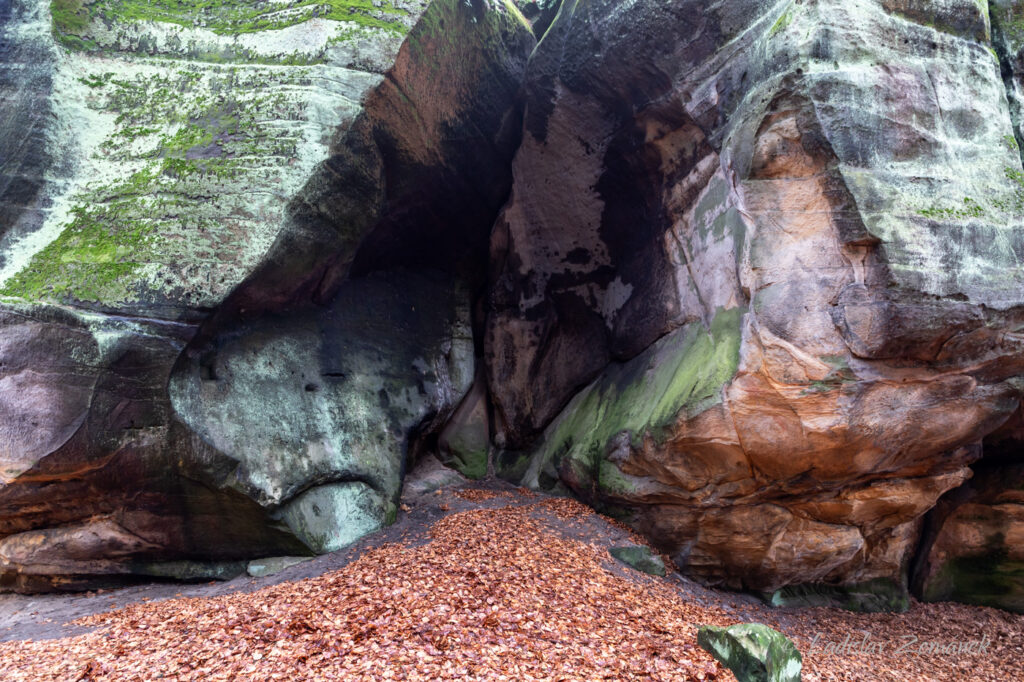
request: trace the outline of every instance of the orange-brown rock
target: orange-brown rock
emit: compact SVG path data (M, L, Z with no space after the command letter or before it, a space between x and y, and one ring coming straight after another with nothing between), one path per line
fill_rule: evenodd
M1016 206L1021 161L999 66L988 52L988 21L967 1L942 4L943 28L923 24L915 3L817 3L767 8L757 3L631 3L627 12L611 2L568 2L534 53L527 74L524 141L513 164L514 190L492 236L493 279L485 349L502 473L527 485L569 490L624 517L659 543L684 570L715 584L769 591L805 582L847 588L880 581L903 591L925 515L946 492L968 480L984 439L1017 410L1024 371L1022 217Z

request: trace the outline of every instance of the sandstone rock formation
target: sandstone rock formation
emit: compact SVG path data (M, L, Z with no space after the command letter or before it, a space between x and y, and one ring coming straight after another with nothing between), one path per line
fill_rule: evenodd
M519 126L515 97L534 40L528 24L511 4L472 2L293 2L271 6L230 1L204 10L187 4L19 0L5 5L0 147L4 154L0 257L0 585L26 589L76 587L110 575L218 576L244 569L243 558L331 550L393 518L409 435L450 413L474 380L474 347L469 317L472 289L483 279L489 226L506 195Z
M420 0L203 4L19 0L0 9L0 543L0 587L73 587L114 575L226 576L252 558L333 550L392 519L405 469L428 454L474 478L493 472L528 487L572 493L643 531L685 571L711 584L771 593L780 601L837 591L861 603L904 604L909 581L926 598L954 597L1021 609L1016 472L1024 369L1024 127L1024 4L1016 0L917 2L906 0L611 0L520 2L505 0Z
M1024 290L1020 133L1002 76L1016 88L1016 72L991 49L989 14L974 3L820 2L566 2L529 63L523 143L513 164L516 183L492 237L492 281L486 355L502 475L541 488L564 488L622 514L660 544L683 569L712 583L766 591L802 582L850 586L880 579L902 586L924 515L944 493L967 480L981 440L1015 412L1019 398Z

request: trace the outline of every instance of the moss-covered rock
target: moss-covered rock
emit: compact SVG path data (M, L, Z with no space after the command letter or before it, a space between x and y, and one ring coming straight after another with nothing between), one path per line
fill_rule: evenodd
M575 491L593 502L634 498L644 487L644 481L634 480L617 467L630 446L648 441L663 442L668 431L681 414L699 415L722 400L721 388L737 371L743 309L718 311L709 329L694 325L677 330L637 357L621 365L612 365L591 385L577 394L546 433L522 480L528 487L549 488L559 480L564 481Z
M21 0L0 9L3 59L0 76L2 118L0 144L4 166L25 181L0 184L0 257L0 585L18 588L79 587L107 576L143 575L201 565L240 565L253 557L329 551L393 521L411 440L432 438L462 399L475 373L469 315L472 291L484 278L487 231L509 188L507 165L515 146L516 94L534 36L512 3L425 2L168 2Z
M704 626L698 630L698 644L734 673L739 682L799 682L801 678L802 657L790 640L777 631L762 624L750 623L724 627Z
M765 600L774 607L835 607L857 612L906 612L910 607L910 595L905 581L895 581L886 577L859 584L838 586L819 584L791 585L764 595Z
M144 2L56 0L21 12L19 33L37 36L52 9L54 39L68 49L39 69L48 81L46 104L53 112L47 133L63 155L64 181L45 189L50 205L40 225L19 232L4 251L0 294L31 301L56 301L162 317L195 317L194 311L213 307L260 262L283 226L288 203L328 153L334 130L351 122L361 109L359 102L393 63L406 34L424 10L426 3L341 3ZM335 47L348 39L363 46L354 51Z
M660 577L666 576L667 570L663 560L646 546L632 545L634 546L614 547L609 549L609 553L617 560L641 572Z
M918 544L923 516L945 492L963 483L980 451L975 445L1017 409L1022 361L1024 199L1015 94L1019 78L1007 56L1017 51L1009 27L1017 2L899 0L801 3L566 0L532 56L526 76L523 142L513 163L514 191L495 225L484 354L493 409L494 460L501 476L546 489L565 487L596 505L618 508L681 568L709 583L771 592L790 584L826 584L842 588L899 583Z

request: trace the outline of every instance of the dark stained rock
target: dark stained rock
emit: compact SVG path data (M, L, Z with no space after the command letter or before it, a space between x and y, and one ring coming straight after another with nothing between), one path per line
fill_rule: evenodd
M916 591L924 601L957 601L994 607L1024 613L1024 463L1003 462L980 467L975 477L962 487L946 495L928 516L923 545L914 576Z
M624 517L667 552L681 569L714 584L769 591L801 583L850 588L877 580L902 586L924 515L945 492L962 484L981 453L978 443L1017 410L1024 347L1017 331L1024 317L1022 170L1001 62L990 47L988 16L971 0L931 3L672 3L566 2L529 63L523 143L513 163L514 189L491 238L492 280L485 346L500 474L533 487L564 489Z
M183 360L171 379L170 393L177 414L205 444L237 463L218 486L237 489L274 512L307 546L319 552L336 550L394 519L410 435L438 415L447 416L470 387L473 369L473 345L469 330L468 305L444 278L393 272L366 276L344 283L330 306L264 316L236 327L211 350ZM203 478L224 476L211 467Z
M38 2L9 1L0 4L0 269L6 264L5 249L16 239L34 231L42 225L56 190L47 186L47 177L54 179L67 174L67 150L56 148L48 138L48 119L53 115L50 98L53 87L53 64L57 57L57 50L48 36L32 29L46 21L46 5Z
M213 17L178 16L185 35L210 21L232 20L187 48L165 36L161 20L114 17L111 3L95 2L87 14L55 14L52 35L47 2L23 0L0 18L10 59L0 69L6 119L0 126L0 150L6 150L0 214L40 214L40 220L20 219L12 241L0 244L0 587L22 590L75 589L140 575L195 579L238 574L252 558L328 551L392 521L411 442L435 436L468 391L475 375L471 309L485 273L489 228L507 195L520 121L516 97L528 55L536 41L511 3L382 3L377 16L307 19L256 34L236 30L254 10L246 3L225 3ZM8 172L49 182L15 200ZM91 122L79 145L57 146L73 120ZM60 150L71 158L70 177L62 181L51 156ZM248 76L265 78L253 99ZM260 127L276 120L276 139Z

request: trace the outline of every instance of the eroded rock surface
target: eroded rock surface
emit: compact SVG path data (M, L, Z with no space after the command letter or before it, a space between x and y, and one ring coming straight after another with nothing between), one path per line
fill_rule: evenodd
M528 66L524 141L514 163L515 185L492 238L493 281L486 356L503 475L541 488L564 488L622 514L661 545L683 569L715 584L764 590L802 583L853 585L881 579L905 586L907 565L917 545L922 517L945 492L962 484L981 451L978 443L1016 410L1022 366L1021 164L1000 61L989 43L990 19L977 3L819 2L636 2L566 2Z
M1024 465L1017 462L983 466L969 483L946 496L928 516L922 551L915 568L915 588L925 601L958 601L1024 612L1024 482Z
M920 593L1015 606L1017 513L1008 482L1021 439L1019 411L1024 365L1024 170L1021 164L1024 6L1014 0L799 0L522 2L470 0L193 5L177 2L19 0L0 7L0 155L0 583L22 589L82 585L102 575L226 576L252 558L329 551L389 522L410 461L433 455L471 478L493 472L527 486L571 493L632 523L685 571L713 584L773 593L780 600L854 594L858 603L905 604L911 562ZM962 560L993 567L985 587L957 579ZM997 582L1010 597L986 598Z
M515 97L534 39L528 23L511 3L440 2L226 3L205 9L187 4L19 0L3 9L3 98L0 273L0 585L17 589L73 588L120 576L221 577L244 570L248 558L329 551L393 520L410 437L440 426L471 386L475 372L470 313L475 282L484 281L488 230L507 193L519 126Z

